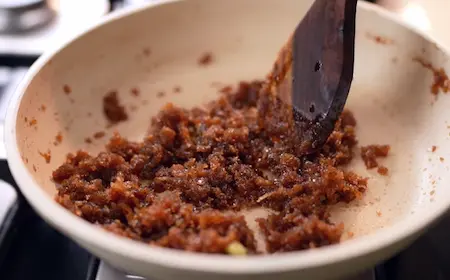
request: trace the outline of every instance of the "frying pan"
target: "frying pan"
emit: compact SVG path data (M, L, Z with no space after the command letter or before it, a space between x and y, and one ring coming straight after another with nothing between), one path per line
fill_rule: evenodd
M449 52L428 36L406 26L392 15L370 4L359 2L357 21L355 75L347 106L354 113L358 123L356 132L361 146L371 144L390 144L392 153L381 163L389 168L389 176L383 176L365 168L356 150L355 160L349 168L369 178L369 190L359 202L334 207L332 219L345 222L347 234L341 244L307 251L240 258L225 256L197 254L154 247L113 235L77 217L54 202L55 186L50 177L53 170L62 163L67 153L81 148L93 153L100 152L108 137L86 144L84 139L102 130L110 137L115 130L132 140L139 140L145 135L152 115L168 101L187 107L202 104L216 97L218 85L233 85L242 80L262 79L267 74L280 48L310 5L312 1L280 0L192 0L157 2L112 15L65 44L49 51L32 66L12 98L7 115L5 133L9 164L22 192L35 210L50 224L91 252L121 270L154 279L275 279L325 279L346 276L369 267L391 256L412 242L429 226L446 212L450 204L450 179L449 96L443 94L433 95L430 90L434 80L433 72L416 61L429 62L435 67L450 71ZM111 90L117 91L131 118L109 129L102 112L102 97ZM198 60L206 51L212 54L213 62L206 66L199 65ZM61 132L63 142L55 147L55 138ZM39 154L48 152L52 155L49 163ZM134 87L141 89L138 97L129 94ZM173 87L181 87L182 91L175 95Z

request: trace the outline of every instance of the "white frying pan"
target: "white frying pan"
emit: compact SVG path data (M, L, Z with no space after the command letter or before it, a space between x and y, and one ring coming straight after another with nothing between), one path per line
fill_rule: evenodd
M445 213L450 205L450 128L450 97L440 93L436 101L430 90L434 74L412 59L418 57L448 71L450 67L448 52L430 38L405 26L391 15L374 6L361 2L358 9L355 77L348 104L358 120L357 134L361 145L374 144L391 144L393 153L382 163L390 169L390 176L384 177L365 169L358 158L351 168L370 178L368 191L362 201L334 209L333 220L345 222L347 231L354 233L354 237L337 245L308 251L243 258L197 254L152 247L113 235L76 217L53 201L55 187L50 178L52 170L62 163L66 153L82 148L92 152L99 152L107 139L98 140L88 146L83 139L102 129L110 136L113 129L107 129L101 107L104 93L115 88L128 108L136 106L138 110L130 111L131 119L116 128L130 139L138 140L145 134L151 116L168 100L189 107L213 99L217 90L212 83L234 84L239 81L265 77L279 50L312 1L284 0L189 0L154 4L113 15L68 43L47 53L35 63L13 96L7 117L5 134L10 167L25 197L45 220L94 254L122 270L155 279L276 279L321 279L342 276L365 269L392 255L409 244L434 221ZM208 67L199 67L197 60L206 51L212 52L216 60ZM141 96L137 98L128 93L133 86L141 88ZM38 153L49 150L52 156L50 164ZM54 147L54 138L61 131L63 136L62 144ZM169 94L176 85L182 87L182 94ZM63 85L69 85L73 91L68 95L63 92ZM25 118L38 121L35 126L25 122ZM156 98L159 91L167 92L164 98ZM430 151L432 146L438 147L435 152Z

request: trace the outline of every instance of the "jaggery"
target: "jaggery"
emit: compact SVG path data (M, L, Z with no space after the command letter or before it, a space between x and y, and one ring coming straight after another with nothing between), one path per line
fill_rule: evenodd
M299 153L297 138L283 110L277 110L277 104L270 104L271 97L262 90L263 82L255 81L248 83L240 83L234 92L221 95L218 99L201 108L185 109L168 104L152 119L147 137L139 142L132 142L117 134L112 137L103 152L93 156L81 151L68 155L66 162L53 172L53 179L57 184L56 200L67 209L84 219L117 234L149 244L196 252L228 254L230 246L239 247L241 253L258 254L254 236L239 211L256 207L264 207L276 213L257 221L265 238L268 253L301 250L338 243L343 233L343 226L330 221L330 206L341 202L348 203L362 196L367 187L367 180L342 167L351 162L356 142L355 128L356 121L350 111L343 112L327 142L317 153L306 155Z

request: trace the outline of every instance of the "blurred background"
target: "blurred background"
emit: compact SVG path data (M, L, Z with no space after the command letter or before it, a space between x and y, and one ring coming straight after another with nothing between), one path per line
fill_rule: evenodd
M128 6L139 5L156 0L0 0L0 55L34 56L38 56L47 49L91 25L105 15ZM450 1L446 0L371 0L378 4L398 14L399 17L416 27L432 34L450 43L450 33L446 33L446 15L450 7Z
M26 279L103 280L143 279L139 277L124 275L107 266L52 229L37 216L20 195L8 169L3 144L3 121L8 101L16 86L32 63L43 53L92 25L106 15L125 8L150 2L161 2L165 0L0 0L0 279L11 280ZM447 240L450 235L450 215L412 246L397 256L373 269L358 279L370 280L403 279L430 279L435 280L450 279L450 244ZM450 33L447 28L450 24L450 0L369 0L391 11L408 24L433 36L450 48Z

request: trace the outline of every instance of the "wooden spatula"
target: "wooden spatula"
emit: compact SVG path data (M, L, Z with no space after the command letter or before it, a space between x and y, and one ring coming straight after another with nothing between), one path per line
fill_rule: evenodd
M357 0L315 0L309 11L299 24L292 36L280 52L269 79L269 91L283 102L291 106L296 131L301 137L305 153L312 153L323 145L333 130L336 122L344 108L353 78L355 33L355 23Z

